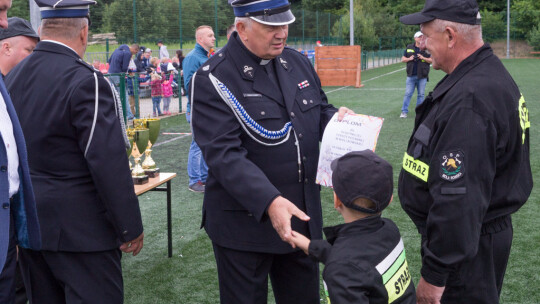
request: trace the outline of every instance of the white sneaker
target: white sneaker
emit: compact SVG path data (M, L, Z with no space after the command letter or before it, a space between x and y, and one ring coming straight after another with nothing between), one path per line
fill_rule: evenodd
M407 113L403 112L400 114L400 118L407 118Z

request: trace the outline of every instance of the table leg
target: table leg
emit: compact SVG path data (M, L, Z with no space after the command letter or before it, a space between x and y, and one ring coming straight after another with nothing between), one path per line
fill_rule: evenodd
M168 240L168 258L172 257L172 229L171 208L171 180L167 181L167 222L168 236L167 234Z

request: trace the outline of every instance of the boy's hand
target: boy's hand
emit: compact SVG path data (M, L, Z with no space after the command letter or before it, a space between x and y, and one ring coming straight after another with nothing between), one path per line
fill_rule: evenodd
M307 256L309 254L308 250L310 242L310 239L309 239L303 235L293 230L291 236L292 234L291 240L294 244L295 246L303 250Z

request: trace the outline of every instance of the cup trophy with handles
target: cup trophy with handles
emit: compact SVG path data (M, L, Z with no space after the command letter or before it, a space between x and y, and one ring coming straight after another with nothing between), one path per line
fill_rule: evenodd
M132 150L132 155L135 161L135 165L132 171L132 177L134 184L139 185L147 183L149 178L145 173L141 165L141 157L143 154L139 151L145 151L148 144L149 133L149 129L143 129L139 128L134 130L134 137L133 135L134 144Z
M128 160L130 171L132 170L132 165L129 159L132 153L134 142L133 135L134 137L134 130L132 129L128 129L126 130L128 141L129 139L129 148L126 149Z
M156 165L154 161L151 156L152 151L151 148L155 143L159 135L160 127L160 119L153 119L149 118L145 120L146 126L149 130L149 141L148 146L145 152L145 159L142 164L142 167L146 174L151 178L159 176L160 169Z

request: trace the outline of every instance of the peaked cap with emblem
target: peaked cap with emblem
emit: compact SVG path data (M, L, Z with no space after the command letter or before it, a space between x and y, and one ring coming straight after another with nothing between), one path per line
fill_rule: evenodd
M398 19L403 23L410 25L415 25L425 23L437 19L466 24L476 25L481 24L481 19L478 6L476 0L454 0L450 1L446 0L426 0L423 11L412 14L403 16Z
M290 4L288 0L228 0L229 4L233 7L235 16L238 17L248 17L260 23L273 26L287 25L292 23L296 20L290 9Z
M89 15L89 6L97 3L93 0L34 0L40 9L42 19L55 18L80 18L85 17L90 20Z

